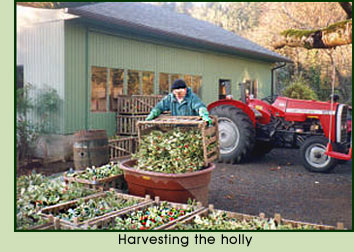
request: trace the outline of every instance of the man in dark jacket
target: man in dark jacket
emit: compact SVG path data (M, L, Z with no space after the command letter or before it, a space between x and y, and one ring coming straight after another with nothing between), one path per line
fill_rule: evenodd
M187 87L186 83L182 80L178 78L173 84L171 88L172 92L163 98L151 111L146 120L152 120L158 116L165 111L171 111L171 116L201 116L203 120L211 124L212 122L209 116L208 110L204 104L197 95L193 93L191 89Z

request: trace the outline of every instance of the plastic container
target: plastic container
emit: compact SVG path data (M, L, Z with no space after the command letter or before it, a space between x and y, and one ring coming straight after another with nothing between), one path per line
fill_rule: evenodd
M188 173L178 174L169 174L145 171L133 168L136 164L136 160L128 160L123 162L122 162L120 167L124 172L124 177L128 185L129 193L134 195L141 196L149 195L152 197L159 196L161 200L182 203L187 203L188 199L194 199L200 202L206 207L208 203L208 197L209 185L212 171L215 169L214 163L210 163L208 167L202 170Z

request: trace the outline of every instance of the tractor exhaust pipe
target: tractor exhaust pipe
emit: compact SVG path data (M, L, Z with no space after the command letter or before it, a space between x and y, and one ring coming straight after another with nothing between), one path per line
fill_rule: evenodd
M271 69L271 97L274 97L274 84L275 86L274 79L274 71L278 69L282 68L286 66L286 62L282 63L284 64L278 66Z

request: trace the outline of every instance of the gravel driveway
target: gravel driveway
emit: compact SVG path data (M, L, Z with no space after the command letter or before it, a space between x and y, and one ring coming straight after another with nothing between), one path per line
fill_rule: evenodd
M253 215L257 215L261 212L265 213L267 217L272 217L276 213L280 213L283 218L294 220L321 224L334 225L338 222L343 222L346 229L352 229L352 161L337 166L330 174L312 173L307 171L300 163L298 150L286 149L275 149L264 157L257 160L252 160L247 163L234 165L218 163L212 175L209 194L209 203L214 205L215 208L238 212Z

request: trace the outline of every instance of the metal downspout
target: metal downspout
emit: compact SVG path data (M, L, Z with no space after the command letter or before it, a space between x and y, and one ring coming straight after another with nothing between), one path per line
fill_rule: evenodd
M89 73L89 65L88 60L89 62L89 57L88 52L89 54L88 41L89 43L88 35L89 33L88 28L86 25L85 42L85 55L86 59L85 60L85 71L86 79L85 92L86 96L85 103L85 130L88 130L89 128L89 119L88 119L90 111L89 110L88 99L90 98L89 89L90 84L89 81L90 79L88 75Z
M286 66L286 62L282 63L284 64L278 66L271 69L271 97L275 96L274 95L274 71L280 68L282 68Z

